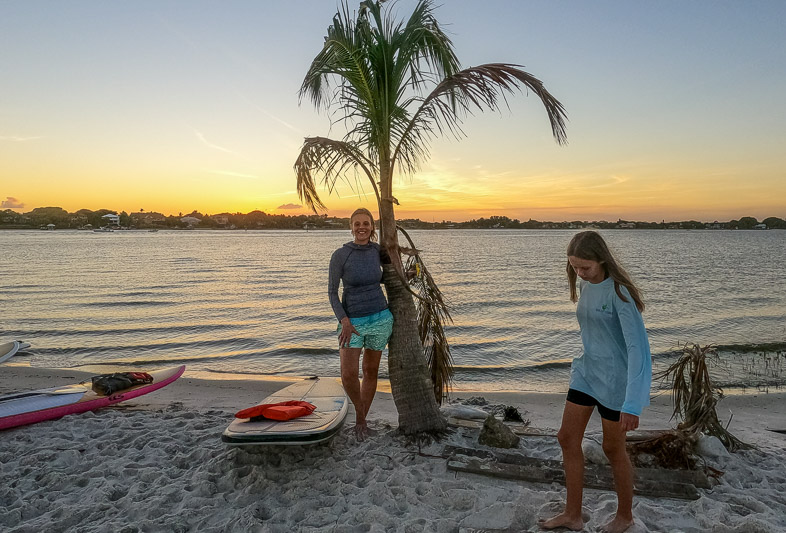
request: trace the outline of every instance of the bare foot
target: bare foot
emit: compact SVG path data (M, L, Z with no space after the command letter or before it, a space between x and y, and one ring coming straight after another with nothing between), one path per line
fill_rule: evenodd
M599 530L604 533L622 533L630 528L634 523L634 519L628 519L615 516L615 518L610 522L602 526Z
M369 429L366 423L362 422L363 423L356 423L354 428L356 439L360 442L365 441L369 434Z
M577 517L569 516L564 512L547 520L539 520L538 524L541 529L549 530L562 527L574 531L580 531L584 528L584 523L581 516Z

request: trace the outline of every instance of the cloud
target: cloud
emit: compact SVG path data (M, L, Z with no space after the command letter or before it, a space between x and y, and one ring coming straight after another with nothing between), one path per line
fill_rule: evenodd
M294 204L290 203L288 204L284 204L277 207L277 209L282 210L288 210L301 209L303 205Z
M259 179L259 176L250 174L247 174L229 171L217 170L206 170L208 173L220 175L224 176L244 178L255 179Z
M290 130L302 136L302 131L299 129L280 118L270 113L266 110L259 106L254 104L251 104L258 110L273 120L278 122Z
M40 139L43 137L37 136L24 137L18 136L0 136L0 141L23 142Z
M21 202L16 198L12 197L6 197L8 198L0 203L0 207L5 208L15 209L20 208L25 208L25 203Z
M229 149L213 144L206 140L206 139L200 131L196 130L194 132L199 140L206 146L212 149L218 150L227 153L235 155L240 155L235 152Z

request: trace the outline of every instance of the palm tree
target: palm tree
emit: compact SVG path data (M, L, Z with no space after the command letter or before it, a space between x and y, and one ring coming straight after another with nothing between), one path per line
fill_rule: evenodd
M325 208L317 193L318 180L331 192L340 179L359 189L363 177L367 178L378 202L380 225L380 243L391 259L383 268L383 279L394 319L394 331L389 343L389 372L393 396L399 415L399 430L409 435L442 431L447 423L438 411L437 400L444 394L446 383L439 381L439 374L450 379L450 354L441 324L451 317L412 242L407 249L399 247L394 205L399 204L392 191L394 170L410 176L429 155L429 140L447 133L462 138L461 120L472 110L500 109L508 96L524 88L532 91L544 104L556 142L565 143L565 113L562 105L545 89L541 81L514 64L496 63L461 69L450 40L435 19L432 0L420 0L406 22L395 22L390 10L382 7L383 0L362 0L357 15L352 15L345 1L328 28L323 47L310 66L301 87L300 98L309 97L317 108L337 110L348 131L340 141L322 137L307 137L295 164L299 197L315 212ZM405 269L413 264L426 273L416 278L419 292L413 291L406 279ZM424 342L433 368L437 368L432 382L424 355ZM401 253L411 255L405 267ZM416 310L413 295L417 298L420 309Z

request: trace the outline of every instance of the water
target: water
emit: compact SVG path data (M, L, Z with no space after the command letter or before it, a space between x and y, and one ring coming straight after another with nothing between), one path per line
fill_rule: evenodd
M266 377L340 374L334 318L326 298L327 266L331 252L350 239L348 231L119 231L107 233L65 231L0 231L0 296L3 302L0 341L22 339L33 344L30 365L53 367L140 367L148 369L187 363L191 375ZM447 331L456 365L456 389L565 391L570 361L581 350L574 305L569 300L565 271L565 249L574 231L550 230L454 230L410 232L451 305L454 324ZM657 370L673 360L675 348L684 343L731 345L779 343L778 350L786 346L786 231L626 231L602 232L643 292L647 308L644 314ZM742 356L739 349L723 348L717 378L724 387L786 384L784 352ZM388 376L384 357L380 377Z

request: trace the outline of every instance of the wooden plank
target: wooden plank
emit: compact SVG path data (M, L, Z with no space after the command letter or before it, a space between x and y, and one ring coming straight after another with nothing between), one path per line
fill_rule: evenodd
M480 528L466 527L460 527L457 533L512 533L515 531L509 528L501 529Z
M562 468L562 462L557 460L540 459L531 457L518 453L499 450L487 450L446 445L443 451L443 457L450 457L461 455L493 460L500 463L514 464L528 466L544 465L551 468ZM634 480L671 483L673 482L688 483L700 488L710 489L711 485L708 477L702 470L673 470L661 468L650 468L634 467ZM606 465L585 464L585 475L591 475L598 478L612 479L611 467Z
M506 422L505 425L509 427L515 434L520 436L541 437L551 437L556 438L557 432L553 430L529 426L518 423ZM631 442L644 441L659 437L671 430L638 430L627 433L626 441ZM448 417L448 425L455 427L459 427L471 429L482 429L484 420L470 420Z
M564 484L564 476L562 462L557 460L539 459L511 452L484 450L446 445L443 451L443 456L453 459L460 455L492 461L505 465L515 465L536 470L540 468L555 470L560 473L560 478L549 478L548 482L557 481ZM706 474L699 470L673 470L657 468L634 468L634 484L662 484L666 486L673 484L688 484L692 486L707 489L711 488L710 481ZM607 485L613 482L611 467L607 465L586 464L585 469L585 479L586 483L595 482L601 485Z
M509 422L504 424L509 427L515 434L522 436L533 436L556 437L556 431L552 430L532 427L518 423L511 423ZM482 429L484 422L483 420L474 420L460 419L452 417L448 417L448 422L449 426L466 428L471 429Z
M565 483L562 467L556 468L544 465L520 465L505 463L499 463L472 458L457 458L448 459L447 468L452 471L478 474L505 479L545 483ZM683 483L675 483L643 481L637 480L634 484L634 493L638 495L657 497L695 500L699 498L698 491L694 485ZM614 491L613 481L604 477L599 478L587 473L585 468L585 487L596 489Z

